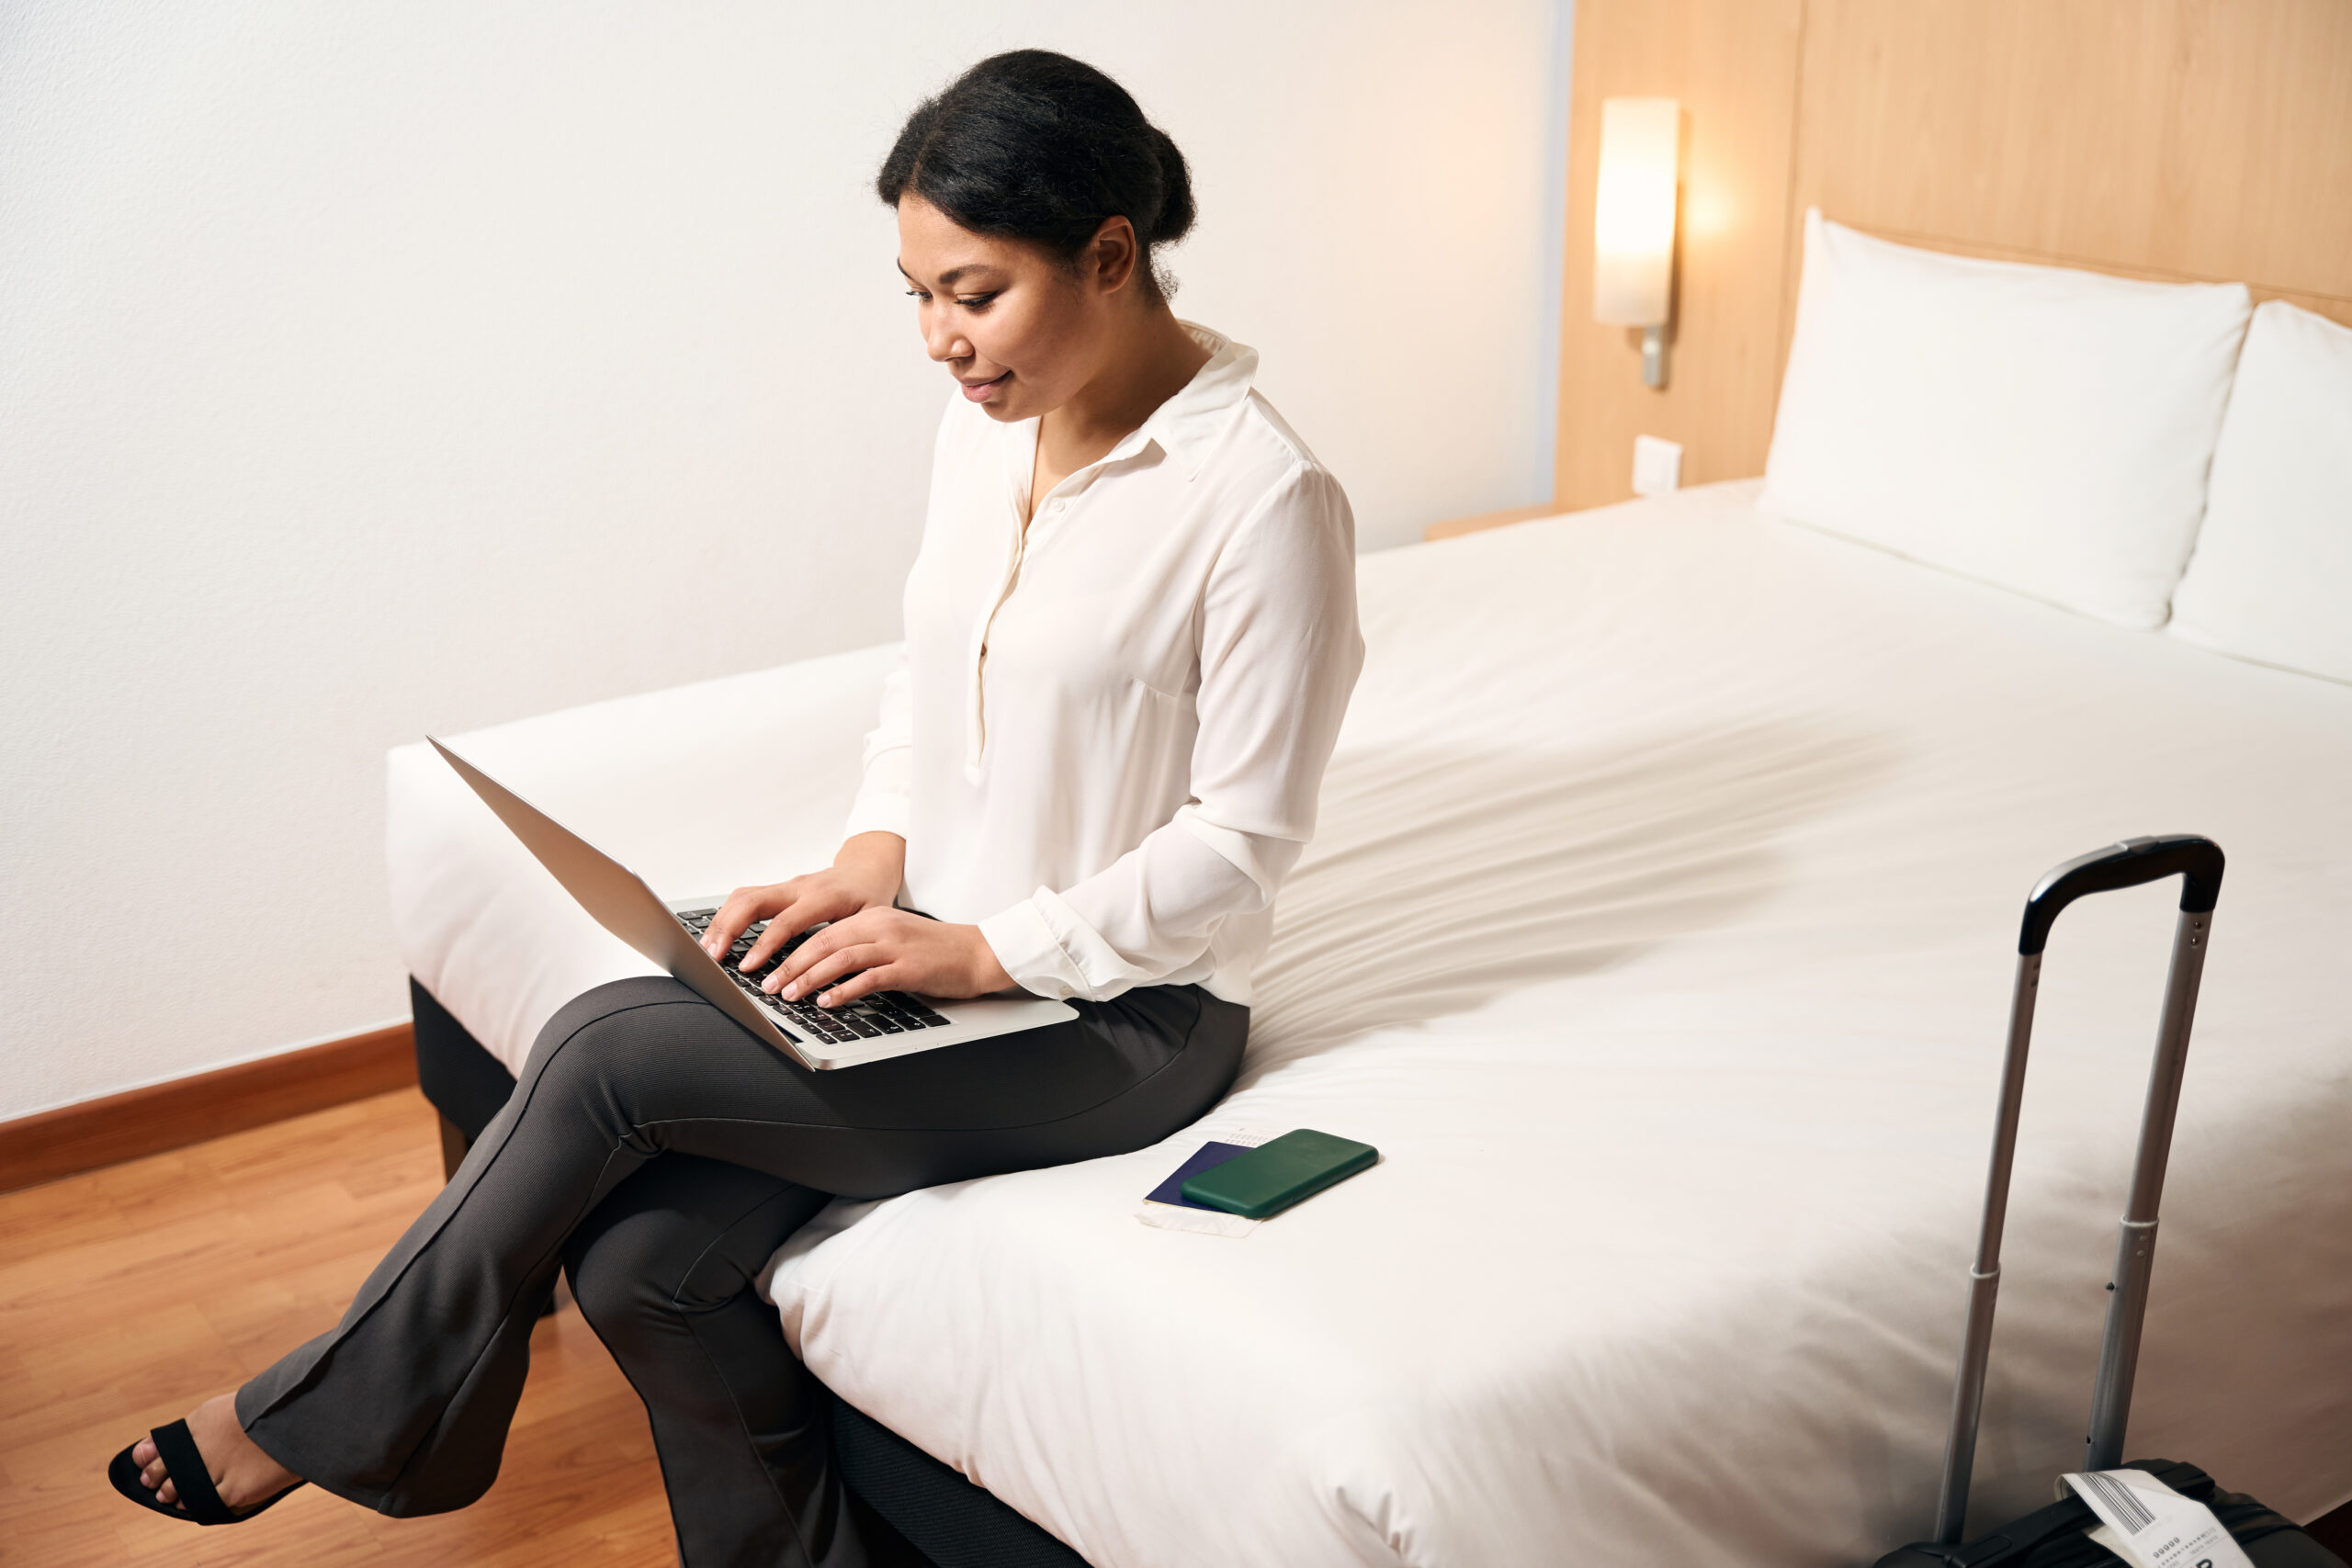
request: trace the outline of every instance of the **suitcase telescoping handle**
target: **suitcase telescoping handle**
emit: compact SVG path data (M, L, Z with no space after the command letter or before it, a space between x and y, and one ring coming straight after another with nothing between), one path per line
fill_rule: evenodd
M2193 1013L2225 859L2218 846L2201 836L2172 835L2126 840L2071 860L2044 875L2026 904L2018 947L2019 958L1978 1245L1973 1265L1934 1537L1941 1544L1961 1540L1978 1428L1999 1276L1999 1256L2042 952L2058 914L2079 897L2180 875L2184 877L2174 949L2127 1205L2120 1226L2084 1468L2094 1472L2120 1465L2152 1268L2158 1211Z

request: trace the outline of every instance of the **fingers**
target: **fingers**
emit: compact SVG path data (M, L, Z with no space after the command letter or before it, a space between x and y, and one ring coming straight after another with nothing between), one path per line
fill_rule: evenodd
M803 932L826 922L842 920L867 908L862 897L831 873L820 873L769 886L739 890L713 920L704 943L707 952L720 959L743 932L763 918L770 922L742 956L739 968L752 974L767 965L784 945Z
M834 902L819 894L797 898L771 916L769 923L738 965L746 973L753 973L768 964L784 945L798 933L848 910L833 908Z
M782 884L737 888L729 894L707 928L701 942L706 951L715 958L721 957L748 928L777 907L790 904L795 881Z
M819 993L818 1002L820 1007L834 1008L845 1005L871 993L913 987L903 977L903 966L895 963L879 962Z
M794 953L763 987L794 1000L816 995L836 980L854 971L891 961L896 955L870 939L872 933L846 932L837 939L833 934L849 922L841 922L817 934ZM822 943L822 951L810 953Z
M780 992L794 999L800 994L788 988L811 967L842 947L870 938L869 923L853 914L815 931L781 961L763 983L763 989L774 994Z
M808 923L804 917L797 927L792 917L805 900L790 905L768 917L768 923L736 964L745 974L754 973L763 966L796 930Z
M867 910L837 919L811 936L786 958L763 984L763 988L796 1001L815 993L833 980L854 969L890 963L899 958L904 943L892 938L893 910Z

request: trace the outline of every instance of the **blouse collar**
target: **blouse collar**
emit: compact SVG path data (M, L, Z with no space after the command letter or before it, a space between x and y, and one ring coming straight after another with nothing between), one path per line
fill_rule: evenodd
M1184 387L1160 405L1128 439L1137 441L1155 440L1181 465L1189 479L1196 477L1252 387L1259 360L1258 352L1208 328L1189 322L1180 322L1197 344L1210 352L1211 357Z
M1194 322L1179 322L1211 356L1195 376L1085 471L1091 472L1136 455L1155 442L1180 465L1188 481L1196 478L1251 389L1259 359L1257 351ZM1007 449L1007 477L1016 499L1025 495L1040 422L1032 418L1006 430L1020 435Z

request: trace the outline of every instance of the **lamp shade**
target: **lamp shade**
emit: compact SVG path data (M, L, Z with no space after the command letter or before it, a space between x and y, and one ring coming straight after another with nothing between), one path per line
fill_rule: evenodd
M1641 327L1660 326L1668 321L1679 172L1679 106L1675 99L1623 97L1603 101L1595 217L1594 315L1599 322Z

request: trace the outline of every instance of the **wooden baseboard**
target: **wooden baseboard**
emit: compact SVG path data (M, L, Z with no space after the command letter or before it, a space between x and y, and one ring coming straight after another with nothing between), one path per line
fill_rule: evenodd
M0 1123L0 1191L6 1191L217 1137L417 1083L412 1026L403 1023Z
M1447 520L1429 525L1424 532L1424 540L1431 542L1536 519L1559 515L1564 509L1552 502L1468 517Z

